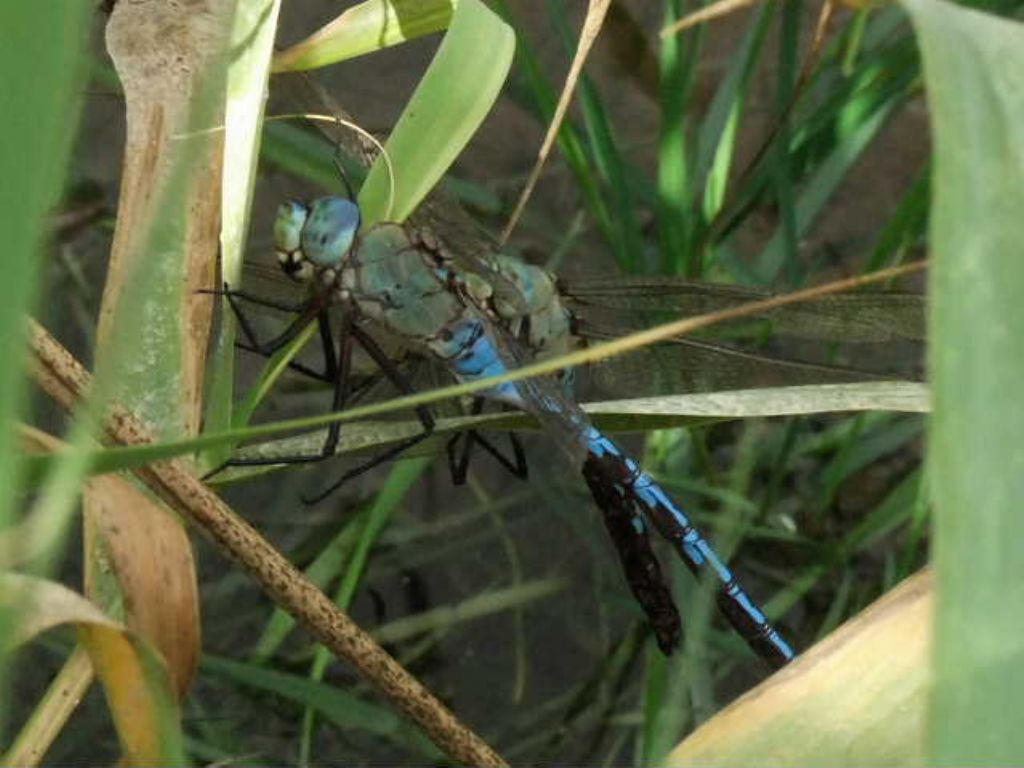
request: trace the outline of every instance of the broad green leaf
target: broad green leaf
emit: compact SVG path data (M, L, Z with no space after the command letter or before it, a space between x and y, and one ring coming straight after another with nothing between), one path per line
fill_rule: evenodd
M116 5L106 28L106 45L125 91L126 119L125 156L116 224L101 308L96 355L96 386L100 399L111 398L134 410L155 434L174 437L195 434L199 429L207 343L214 302L196 291L213 286L219 244L217 236L221 218L220 179L224 137L218 129L223 125L230 16L222 13L205 18L173 6L128 3ZM182 30L180 36L163 33L171 25ZM181 65L170 69L165 63L173 57Z
M27 314L34 308L43 245L49 237L49 214L58 201L64 181L85 79L84 54L92 9L88 3L0 3L0 25L5 41L0 47L0 133L0 206L5 220L3 278L0 282L0 333L7 342L8 356L0 376L0 527L9 527L21 467L14 426L25 404L24 337Z
M929 474L935 517L934 557L937 595L933 695L928 763L936 765L1009 765L1024 762L1024 730L1020 726L1020 705L1024 682L1024 582L1024 515L1020 514L1024 490L1024 409L1020 405L1024 377L1024 78L1024 25L936 0L906 0L921 45L934 144L931 220L931 373L936 395L930 433Z
M306 39L277 54L274 60L274 72L303 71L325 66L370 53L425 35L447 29L457 0L366 0L349 9Z
M375 162L359 195L364 227L383 220L403 222L438 182L475 132L495 102L509 70L515 46L515 35L510 27L478 0L460 0L442 44L405 108L386 144L386 149L397 178L392 179L383 157Z

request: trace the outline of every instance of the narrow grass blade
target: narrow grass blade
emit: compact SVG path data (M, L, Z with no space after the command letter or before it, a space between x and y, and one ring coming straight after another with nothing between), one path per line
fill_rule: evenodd
M699 273L700 255L693 252L691 234L695 228L689 203L692 197L692 160L687 131L688 124L686 116L690 89L693 79L694 57L687 52L695 47L699 33L690 33L684 36L671 36L663 39L659 56L661 121L658 150L658 224L662 271L669 274L678 273L694 276ZM678 17L682 6L680 0L667 0L665 4L666 12L666 23L673 23Z
M221 198L220 266L222 280L234 286L240 285L258 157L266 87L281 0L260 0L236 5L230 42L236 53L228 64L225 115L224 152ZM208 364L212 372L204 406L204 428L214 431L231 426L234 388L235 322L229 303L221 302L219 333L211 341L211 352ZM204 457L204 465L215 466L227 458L226 449Z
M22 342L26 317L35 303L41 251L48 236L46 216L59 198L66 171L86 73L84 55L91 9L87 3L0 3L0 29L4 30L5 45L0 46L0 110L5 116L0 125L0 208L4 213L4 278L0 283L0 334L7 340L9 355L0 375L0 528L9 526L21 466L13 427L25 404Z
M446 29L450 23L456 4L455 0L367 0L348 9L335 19L301 42L281 52L275 57L274 72L309 70L339 62L409 41L418 37Z

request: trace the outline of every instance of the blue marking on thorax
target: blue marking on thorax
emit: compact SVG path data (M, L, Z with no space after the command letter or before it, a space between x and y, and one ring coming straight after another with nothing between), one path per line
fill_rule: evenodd
M473 319L460 323L450 330L452 335L445 345L450 352L448 363L460 381L468 382L501 375L507 373L508 369L499 355L493 340L481 320ZM522 398L515 384L511 382L504 382L484 392L487 396L513 404L522 405Z

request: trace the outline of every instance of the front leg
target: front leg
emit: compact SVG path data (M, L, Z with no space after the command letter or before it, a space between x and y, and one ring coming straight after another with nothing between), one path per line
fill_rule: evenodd
M418 406L414 410L423 428L421 433L404 439L346 472L338 479L322 491L311 496L303 497L304 502L310 504L315 503L327 497L349 480L377 466L398 456L413 446L429 437L434 432L435 422L432 412L425 406ZM355 324L349 324L348 330L353 340L359 344L401 394L408 395L415 393L412 385L373 339ZM338 436L338 430L334 430L332 446L336 447ZM325 446L332 440L330 429ZM341 392L342 404L348 392ZM342 368L346 368L349 364L343 363ZM331 426L340 428L340 423Z
M204 290L198 292L222 296L226 299L244 336L244 341L235 341L238 348L266 357L270 357L293 340L306 326L314 314L320 323L320 335L325 369L321 372L293 360L289 362L288 367L311 378L328 383L333 383L335 371L331 362L334 352L329 328L321 318L324 313L314 308L323 308L323 301L315 296L298 303L282 302L231 288L226 282L222 290ZM249 318L240 305L240 300L294 315L294 319L282 333L265 342L259 340Z
M477 429L472 429L456 434L447 441L446 448L450 475L455 486L463 485L467 479L473 446L478 445L485 450L516 478L522 480L528 479L529 471L524 449L515 431L508 431L508 437L512 452L511 458L506 455ZM482 411L486 400L482 397L475 397L469 415L479 415Z

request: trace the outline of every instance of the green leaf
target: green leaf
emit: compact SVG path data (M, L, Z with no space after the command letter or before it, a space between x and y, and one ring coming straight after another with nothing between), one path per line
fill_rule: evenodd
M0 200L5 225L3 279L0 283L0 329L9 354L0 374L0 526L10 531L16 495L23 469L14 426L23 415L26 402L26 318L35 308L44 243L51 235L49 216L58 201L65 179L86 76L85 49L90 10L87 3L0 3L0 26L6 39L0 49L0 109L5 117L0 123L0 171L3 179ZM42 553L38 566L44 571L66 540L66 530L80 492L81 457L69 456L58 466L59 474L44 497L41 493L31 525L21 530L36 540L27 543L26 549ZM6 634L5 617L0 616L0 635ZM7 691L1 686L0 704Z
M349 9L305 40L279 53L274 62L274 72L310 70L360 56L447 28L452 16L455 0L367 0Z
M928 386L911 382L863 382L865 383L785 387L702 394L667 396L584 405L598 426L608 430L637 431L699 424L713 420L852 411L883 410L925 412L930 408ZM460 394L477 384L462 384L339 412L233 430L178 442L97 450L88 455L93 474L130 469L207 447L296 430L313 430L332 422L350 423L342 433L337 453L360 451L386 445L423 430L419 422L380 422L360 423L356 420L439 400L446 395ZM434 435L470 428L516 429L535 425L533 417L520 413L496 413L438 420ZM33 456L26 459L36 478L56 459L50 456ZM279 443L288 452L300 451L304 440L323 440L302 436Z
M515 35L510 27L478 0L461 0L452 18L451 25L433 61L410 99L386 144L386 149L396 178L392 179L383 157L377 159L358 197L365 227L383 220L402 222L407 218L442 177L473 135L495 102L509 70L515 47Z
M296 702L312 704L337 725L362 729L380 735L389 735L395 732L400 722L399 717L387 710L369 703L336 687L313 682L298 676L279 672L206 654L200 666L205 671L266 692L271 692Z
M935 407L930 430L929 475L936 527L933 557L937 572L933 702L930 714L930 765L1008 765L1024 761L1024 730L1020 726L1020 704L1024 683L1024 614L1017 608L1024 603L1024 515L1020 514L1024 491L1024 411L1021 407L1021 383L1024 379L1024 93L1024 25L936 0L905 0L921 44L934 140L933 192L930 238L932 246L932 376L935 388Z
M234 286L241 285L242 267L256 173L266 89L280 0L240 3L234 14L231 42L239 52L228 64L225 114L224 165L222 179L221 263L222 280ZM209 367L212 372L204 406L204 427L212 432L232 425L236 328L230 304L223 300L218 334L212 339ZM215 466L228 458L229 451L225 448L203 458L205 466Z

